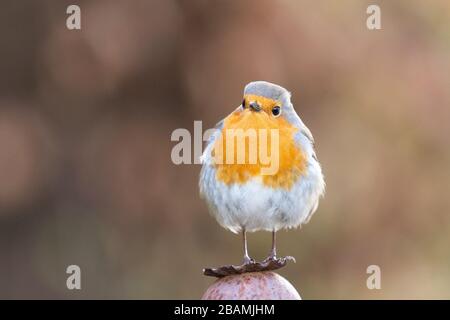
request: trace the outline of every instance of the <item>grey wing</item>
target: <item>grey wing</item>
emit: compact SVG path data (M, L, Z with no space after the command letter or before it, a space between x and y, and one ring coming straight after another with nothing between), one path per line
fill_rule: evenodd
M299 147L303 149L307 154L307 166L309 166L309 175L308 179L311 179L311 181L315 187L310 190L312 196L317 197L310 209L305 219L304 223L308 222L315 211L317 210L320 198L323 194L325 185L324 182L321 168L317 158L314 146L314 140L310 130L302 123L301 124L300 129L296 134L294 138Z
M212 150L214 147L216 141L220 135L223 127L223 120L218 122L214 128L206 143L206 147L200 159L202 166L200 173L199 185L200 195L202 198L207 197L207 192L210 188L209 187L211 184L212 178L215 174L215 169L213 165L213 158L211 154ZM207 202L210 204L211 206L211 202Z
M311 155L315 161L319 161L317 159L315 150L314 145L315 142L312 134L308 127L305 125L300 120L300 126L299 131L295 134L294 139L295 141L302 150L307 152L311 154Z
M212 164L211 153L212 149L214 146L215 142L220 135L223 127L224 120L221 120L221 121L217 123L213 129L213 131L209 137L206 143L206 147L200 159L202 164L205 165L210 165Z
M301 126L300 133L301 133L306 137L307 137L309 141L310 141L313 146L314 144L314 139L312 134L308 127L302 123L303 125Z
M210 143L214 143L218 136L219 136L222 129L223 128L224 120L220 120L216 125L215 124L214 131L208 139L207 144L208 146Z

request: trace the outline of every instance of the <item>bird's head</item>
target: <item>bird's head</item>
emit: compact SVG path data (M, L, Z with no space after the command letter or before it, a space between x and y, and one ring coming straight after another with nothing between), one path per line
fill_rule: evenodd
M270 123L273 125L281 121L289 120L295 113L290 100L290 93L284 88L278 85L264 81L257 81L247 84L244 90L244 95L242 103L238 111L243 116Z
M219 163L218 178L225 183L238 182L243 182L256 175L264 175L265 183L272 186L282 183L287 187L291 187L294 180L291 175L292 167L296 170L296 174L300 174L305 169L305 156L295 143L294 136L300 129L300 120L293 108L290 98L290 93L282 87L265 81L256 81L248 84L244 90L243 102L237 109L224 119L220 138L216 140L214 148L215 163ZM280 174L285 176L280 179Z

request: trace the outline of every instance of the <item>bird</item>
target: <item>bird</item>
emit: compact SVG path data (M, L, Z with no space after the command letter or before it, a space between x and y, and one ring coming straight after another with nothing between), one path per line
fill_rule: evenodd
M247 244L247 232L268 231L272 233L272 245L268 255L262 262L277 260L276 232L282 229L296 228L308 222L318 207L319 199L324 195L325 183L321 167L315 152L313 136L296 112L291 101L291 93L283 87L266 81L255 81L247 84L244 89L242 103L230 114L218 123L208 140L200 159L202 166L199 179L200 196L206 201L210 212L216 219L220 225L234 233L241 233L243 244L243 266L254 264L255 260L250 257ZM244 135L244 157L237 161L236 154L226 152L231 151L238 153L239 142L231 141L239 135L228 135L227 133L240 130L244 133L251 129L258 133L265 130L275 130L277 137L267 134L265 139L260 134ZM277 156L278 165L275 171L267 173L267 161L262 161L260 152L263 147L267 150L271 149L276 143L278 147L270 156ZM248 144L252 137L256 149ZM256 156L251 154L256 151Z

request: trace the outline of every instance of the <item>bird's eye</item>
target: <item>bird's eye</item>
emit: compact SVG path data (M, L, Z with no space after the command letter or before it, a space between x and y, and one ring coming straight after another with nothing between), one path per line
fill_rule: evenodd
M242 102L242 108L245 109L246 107L246 102L245 98Z
M279 106L275 106L274 108L273 106L272 113L275 117L276 117L280 115L281 113L281 108Z

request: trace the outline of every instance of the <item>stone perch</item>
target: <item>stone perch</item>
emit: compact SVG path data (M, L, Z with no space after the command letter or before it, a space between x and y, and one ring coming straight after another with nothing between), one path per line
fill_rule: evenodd
M269 271L265 271L263 272L250 272L222 277L218 279L207 289L202 298L202 300L302 300L296 289L284 278L275 272Z

